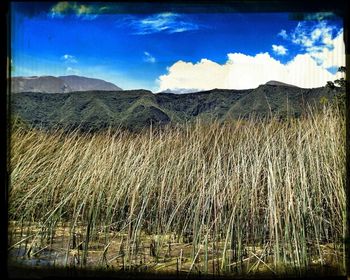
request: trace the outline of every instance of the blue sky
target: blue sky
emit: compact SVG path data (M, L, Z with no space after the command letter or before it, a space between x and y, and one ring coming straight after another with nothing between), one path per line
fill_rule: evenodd
M334 40L342 34L342 21L326 13L321 18L315 16L313 20L301 21L291 20L288 13L273 14L233 13L180 13L173 10L158 12L148 9L146 13L139 14L124 12L115 13L117 6L89 3L85 4L68 2L48 3L27 4L16 2L12 4L11 46L12 76L54 75L53 76L76 74L89 77L100 78L114 83L124 89L144 88L155 92L167 88L195 88L226 87L237 88L252 87L270 77L264 73L276 66L277 71L290 74L270 76L289 81L300 81L292 77L292 66L282 71L280 67L293 64L298 55L303 55L305 65L310 63L306 58L312 58L316 65L312 65L310 69L319 73L321 82L335 73L335 69L342 63L342 57L334 59L335 48L340 44ZM266 69L261 68L256 79L252 82L245 79L247 73L231 66L239 67L242 63L248 63L253 69L257 69L256 64L262 65L266 64ZM214 82L203 83L204 78L216 74L221 83ZM230 80L247 80L239 84ZM269 62L274 65L269 68Z

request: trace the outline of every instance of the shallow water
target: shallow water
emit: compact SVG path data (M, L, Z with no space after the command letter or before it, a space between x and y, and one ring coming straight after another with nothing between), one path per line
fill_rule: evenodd
M50 241L45 238L41 238L37 227L33 226L24 235L19 228L13 227L12 235L9 244L13 246L8 252L9 266L20 266L30 268L59 268L67 267L112 269L116 271L122 271L126 270L154 272L169 272L174 273L183 272L216 274L239 275L246 273L253 276L259 273L268 273L275 275L271 268L280 274L278 268L273 268L273 256L261 247L245 246L245 257L236 263L233 259L227 259L225 266L221 267L224 242L216 242L217 250L215 254L213 241L208 242L208 250L207 262L205 266L205 248L203 244L196 246L197 257L194 261L193 243L184 243L182 239L178 240L171 234L162 236L154 235L142 235L138 243L130 243L130 248L133 252L128 262L128 248L120 249L126 245L124 233L112 233L107 245L103 243L105 235L102 234L101 238L89 241L88 251L85 260L84 255L84 239L81 233L76 232L76 241L72 241L69 235L69 229L64 226L57 228L55 237ZM335 275L339 275L340 262L342 258L338 248L334 248L330 245L321 245L324 250L323 255L323 266L317 258L312 258L309 268L319 271L325 269L334 271ZM292 269L292 264L282 263L281 273L299 273L298 268ZM158 257L151 254L151 245L161 237L163 241L158 248ZM232 250L227 250L227 258ZM86 262L83 265L83 258ZM32 237L34 232L38 232Z
M24 247L20 247L18 248L14 248L9 251L8 256L10 262L15 264L33 267L47 267L64 266L66 262L66 254L62 253L52 250L48 249L44 249L34 256L28 256L28 255Z

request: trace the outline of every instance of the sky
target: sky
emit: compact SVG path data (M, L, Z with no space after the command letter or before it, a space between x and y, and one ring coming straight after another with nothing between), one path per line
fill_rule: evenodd
M329 13L308 14L303 20L299 20L287 13L242 13L218 12L214 10L192 12L177 10L170 6L158 10L150 8L144 9L127 9L118 4L69 2L35 3L11 2L11 76L76 75L102 79L111 82L124 89L147 89L157 93L168 89L180 92L218 88L239 89L254 88L272 79L306 88L319 87L341 76L335 71L341 66L345 66L345 49L343 39L343 24L341 19Z

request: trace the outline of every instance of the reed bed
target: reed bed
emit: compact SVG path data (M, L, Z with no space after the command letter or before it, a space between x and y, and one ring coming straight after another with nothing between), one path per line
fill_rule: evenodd
M276 275L287 273L300 274L313 268L322 269L333 267L339 274L344 273L343 239L345 227L345 120L338 111L327 109L317 113L310 113L302 118L280 121L276 119L262 120L255 119L206 123L200 122L161 129L148 129L139 134L115 129L93 134L57 131L49 133L33 129L14 128L11 135L9 203L9 250L22 250L21 258L29 258L48 250L61 253L62 259L60 265L103 266L115 269L148 271L165 270L219 274L225 273L252 274L264 271Z

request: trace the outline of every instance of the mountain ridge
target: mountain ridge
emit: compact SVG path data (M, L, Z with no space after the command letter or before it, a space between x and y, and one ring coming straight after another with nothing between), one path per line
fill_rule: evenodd
M340 90L326 87L307 89L282 85L262 85L254 89L243 90L215 89L185 94L159 93L155 94L147 90L91 91L83 91L59 93L49 93L27 92L13 93L11 100L11 112L30 126L45 128L49 130L58 127L66 129L78 129L82 131L97 131L110 127L120 127L134 131L139 131L151 124L155 126L162 126L168 124L191 122L197 119L222 121L241 118L247 118L252 114L258 117L268 117L272 114L282 119L288 116L300 117L309 105L315 105L320 107L320 100L324 97L330 100L336 96Z
M101 79L91 78L81 76L73 75L69 75L65 76L31 76L27 77L23 76L11 77L11 92L31 92L54 93L63 93L76 91L99 90L122 90L121 88L112 83L105 81Z
M301 88L294 85L278 81L274 80L271 80L267 82L266 81L265 85L280 86L285 86L294 87Z
M110 82L105 81L101 79L91 78L75 75L68 75L66 76L58 76L58 78L62 79L72 90L73 91L78 91L97 90L122 90L121 88Z

